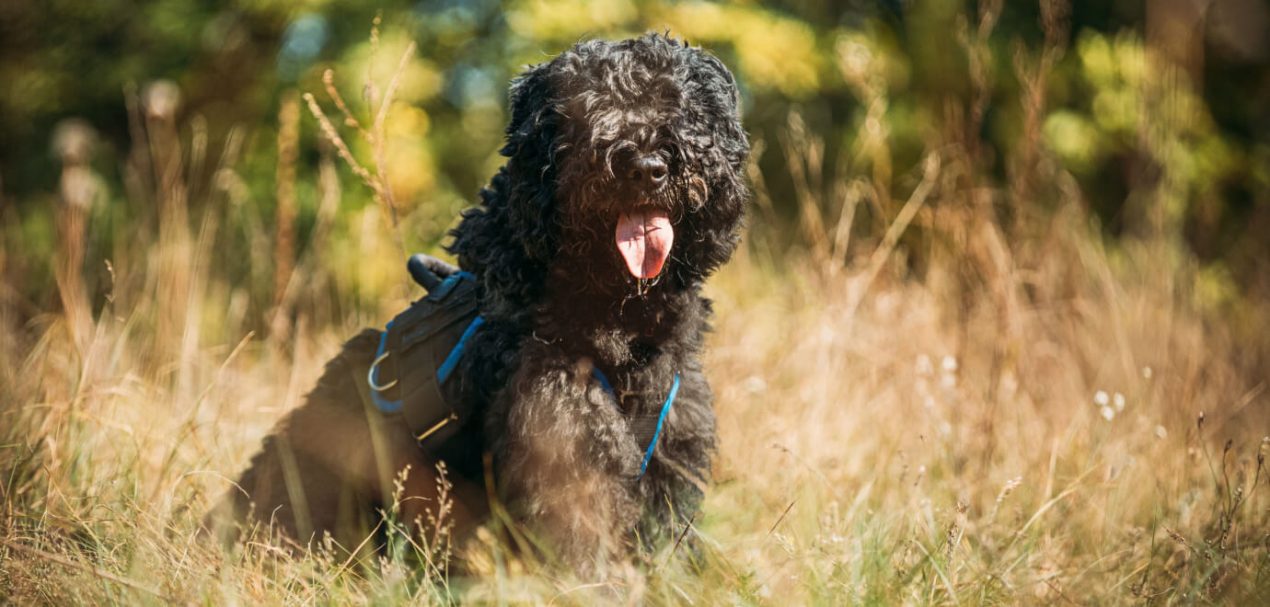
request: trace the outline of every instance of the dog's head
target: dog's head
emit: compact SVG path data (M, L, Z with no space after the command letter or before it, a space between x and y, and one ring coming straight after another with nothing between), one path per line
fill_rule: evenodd
M677 284L690 284L705 278L728 259L736 246L748 195L743 176L749 145L739 120L737 87L731 74L718 59L699 49L660 34L617 42L585 41L546 63L534 66L512 83L507 143L501 152L509 159L485 197L486 209L468 217L501 229L505 244L518 248L521 262L546 269L556 261L566 262L578 278L610 287L640 288L669 274ZM467 247L462 226L455 247L462 257Z

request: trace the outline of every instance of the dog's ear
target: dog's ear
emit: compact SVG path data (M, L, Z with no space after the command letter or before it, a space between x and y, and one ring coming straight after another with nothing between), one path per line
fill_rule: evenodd
M686 214L683 220L691 232L700 236L684 244L683 256L690 262L677 267L691 279L705 279L730 258L738 243L750 194L744 171L751 147L740 119L738 88L733 76L720 60L699 49L685 48L682 52L686 57L693 94L686 129L690 132L693 149L689 151L701 165L707 196L706 203Z
M510 101L510 119L506 134L506 144L500 151L508 160L480 193L482 206L464 210L462 222L452 231L454 240L448 249L457 256L462 267L478 276L483 295L483 313L509 318L527 313L529 302L537 300L547 265L557 249L555 197L556 168L553 150L560 116L554 106L548 79L549 65L543 64L532 68L512 82Z
M510 93L510 118L506 133L507 139L501 153L509 159L505 168L508 174L505 211L512 238L518 239L528 258L539 263L548 262L555 253L558 230L556 223L555 184L557 171L555 153L559 116L548 75L550 64L540 64L531 68L512 82Z
M512 80L509 91L509 122L506 130L507 142L501 153L509 157L515 156L518 147L531 138L544 119L551 119L554 108L552 101L552 93L548 78L549 62L527 67L525 72Z

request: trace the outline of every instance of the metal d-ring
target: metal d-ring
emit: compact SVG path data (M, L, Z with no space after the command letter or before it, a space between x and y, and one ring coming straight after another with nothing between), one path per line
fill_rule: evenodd
M417 441L422 442L452 421L457 421L458 417L455 413L451 412L448 416L442 419L431 427L420 434L416 438Z
M376 380L376 371L379 364L389 356L392 352L384 352L373 361L369 368L367 378L369 388L377 392L382 392L390 389L398 383L397 378L384 385L380 386Z

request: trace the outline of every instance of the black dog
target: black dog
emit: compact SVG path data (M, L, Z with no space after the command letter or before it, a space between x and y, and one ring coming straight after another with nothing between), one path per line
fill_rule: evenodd
M738 119L738 94L732 75L717 58L666 36L650 35L620 42L586 41L513 81L504 165L481 193L482 205L465 212L451 247L462 269L475 276L483 326L471 337L456 374L459 398L479 414L439 452L424 452L406 429L362 405L367 397L354 379L367 373L379 336L370 330L347 343L306 401L270 436L223 507L271 524L302 541L315 532L356 529L390 498L396 473L409 464L402 518L414 521L436 498L435 461L445 461L455 481L456 513L461 528L478 523L486 513L485 468L492 469L497 496L511 514L568 564L587 571L641 545L653 546L688 524L700 505L716 440L712 396L699 360L711 305L701 294L702 282L728 260L736 246L748 196L742 173L750 147Z

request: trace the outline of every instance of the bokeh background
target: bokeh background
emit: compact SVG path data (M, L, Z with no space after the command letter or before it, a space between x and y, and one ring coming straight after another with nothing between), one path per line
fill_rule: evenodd
M354 576L338 563L278 564L266 549L179 556L174 551L274 421L296 403L340 341L362 325L380 326L416 294L403 273L405 252L443 253L447 231L497 167L510 78L581 39L667 31L716 53L736 73L755 154L748 173L756 195L745 247L711 289L721 313L709 363L718 390L723 446L704 529L715 562L707 575L632 577L623 592L674 603L689 595L760 604L785 598L923 603L1094 600L1226 601L1266 591L1267 536L1263 438L1270 423L1270 7L1258 0L901 1L423 0L418 2L9 0L0 5L0 502L0 593L45 602L192 599L269 601L506 596L507 587L470 581L458 591L391 558ZM525 582L521 597L550 598L559 587ZM338 146L324 133L314 105L343 136ZM334 90L361 127L346 122ZM185 557L222 573L196 572Z
M1044 148L1073 178L1107 238L1175 230L1205 266L1212 297L1267 296L1270 276L1262 262L1270 255L1270 86L1267 7L1252 0L1129 2L1078 1L1048 17L1039 2L995 3L990 24L977 22L976 3L891 1L734 3L421 1L417 3L299 2L14 2L0 9L0 163L6 296L45 311L56 304L51 255L56 238L53 226L71 137L87 137L80 159L94 177L86 270L97 307L106 288L104 260L122 257L118 249L154 233L156 179L141 150L152 140L149 103L168 104L163 115L188 156L181 171L192 221L214 211L233 224L252 219L267 238L283 219L295 233L290 256L302 255L320 215L319 160L328 151L308 110L293 111L298 92L322 93L322 71L333 67L347 96L357 101L367 73L390 76L406 43L414 42L393 107L385 168L402 209L409 248L432 250L497 166L509 78L582 38L668 31L710 49L733 67L741 84L746 125L757 142L770 208L754 222L760 237L777 249L798 245L799 197L809 195L832 216L836 182L871 175L878 199L860 209L854 230L866 238L894 216L892 201L913 188L913 171L927 148L970 140L975 166L996 183L1008 183ZM233 280L248 298L247 324L258 323L274 283L258 271L266 255L240 255L220 260L214 272ZM337 165L340 188L330 247L347 247L371 193L344 167ZM819 169L799 180L788 172L790 124L820 140ZM1002 217L1052 209L1053 183L1035 183L1025 200L991 202ZM349 264L344 278L369 304L390 277ZM290 210L278 214L279 133L295 138L286 160ZM228 250L255 252L251 230L224 230L217 237ZM1177 195L1159 210L1134 192L1165 182ZM1169 74L1178 84L1154 82L1148 50L1179 68ZM381 12L385 24L380 51L373 57L368 24ZM1045 100L1029 115L1027 97L1040 92ZM1041 68L1040 91L1028 89ZM880 145L890 160L875 163Z

